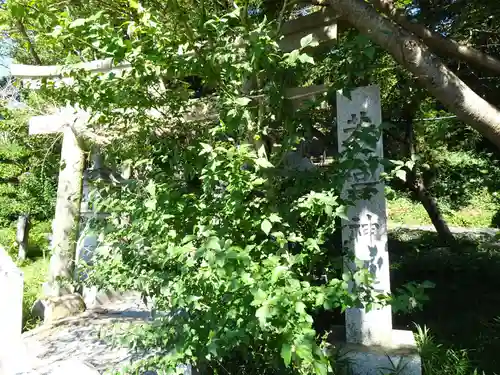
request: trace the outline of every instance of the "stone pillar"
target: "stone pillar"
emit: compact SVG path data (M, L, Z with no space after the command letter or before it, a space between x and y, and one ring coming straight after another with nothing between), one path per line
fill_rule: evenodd
M387 230L386 203L384 193L384 183L379 179L382 168L381 164L373 175L366 175L362 172L354 170L344 186L343 195L352 189L362 189L368 186L376 189L376 193L368 200L358 200L354 206L349 207L347 214L348 220L342 220L342 237L344 245L358 259L364 261L364 266L373 274L375 281L374 290L384 293L390 292L389 259L387 245ZM378 86L369 86L358 88L351 92L351 100L338 93L337 97L338 148L340 152L344 150L344 143L366 116L372 125L381 126L381 114L380 91ZM362 308L351 308L346 311L346 339L348 343L367 345L389 345L392 340L392 316L390 306L368 312ZM373 152L372 156L383 157L382 137L380 137ZM357 267L348 260L345 266L354 271ZM359 155L360 160L365 156Z
M84 265L92 266L94 262L95 252L98 246L98 237L93 227L92 220L101 220L104 215L95 211L91 204L90 195L93 189L93 181L100 179L106 180L107 176L104 173L103 157L99 149L95 147L92 151L90 158L91 164L84 174L83 183L83 189L81 209L81 215L79 236L76 253L77 266L80 265L79 269L75 270L75 278L81 281L85 280L87 276L84 269ZM88 308L95 307L101 303L105 303L107 295L106 292L99 291L96 286L83 286L81 293Z
M0 374L11 374L15 373L18 366L19 356L18 352L21 347L21 338L23 315L23 273L17 267L5 250L0 247L0 338Z
M85 171L83 176L82 197L80 216L80 225L78 242L76 252L76 258L77 262L82 261L91 265L92 263L93 254L97 246L97 236L93 232L91 226L91 220L97 216L91 206L90 196L92 189L92 181L101 177L101 171L103 167L102 157L98 149L94 148L91 154L91 165ZM79 278L85 278L84 274L74 275Z
M55 287L57 278L71 279L73 275L74 262L79 218L80 214L80 206L82 194L82 183L84 164L85 159L83 150L81 149L74 131L69 125L63 128L63 139L61 153L61 167L59 175L56 206L52 241L53 247L49 270L49 283L51 294L57 295L67 293Z
M20 215L18 219L16 237L16 241L19 247L18 252L18 260L24 261L26 258L28 248L29 228L29 215Z

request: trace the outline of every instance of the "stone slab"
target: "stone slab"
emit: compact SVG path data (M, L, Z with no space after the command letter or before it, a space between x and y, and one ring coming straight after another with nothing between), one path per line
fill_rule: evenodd
M345 342L345 327L334 327L330 340L332 344L340 350L336 355L341 362L346 364L351 375L377 375L395 373L399 375L422 375L421 358L415 340L413 332L406 330L392 330L391 335L391 341L384 345L369 345L351 344Z
M0 374L8 374L12 372L15 365L14 361L17 348L20 344L21 338L23 310L23 291L24 277L23 272L19 269L5 250L0 247L0 344Z

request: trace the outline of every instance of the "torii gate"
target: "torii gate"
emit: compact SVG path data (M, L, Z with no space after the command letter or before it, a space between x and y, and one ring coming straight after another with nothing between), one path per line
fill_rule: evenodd
M29 135L63 133L63 142L61 152L61 167L58 184L56 208L53 229L53 251L50 264L49 277L49 284L55 287L57 278L72 278L75 255L75 249L78 236L78 226L80 214L80 206L82 198L82 182L84 174L85 152L80 141L81 136L90 137L94 136L86 127L90 118L91 114L82 109L68 107L57 110L55 114L44 116L37 116L30 119L29 124ZM282 24L282 31L284 36L279 42L280 47L285 53L301 47L301 40L304 36L312 35L313 39L319 43L328 43L335 42L337 38L337 18L330 10L326 9ZM119 74L130 69L132 65L125 63L114 65L111 59L106 59L72 65L67 67L63 66L34 66L18 64L12 64L11 69L12 76L24 81L29 81L31 87L36 88L42 78L55 79L60 84L73 84L73 78L63 77L65 71L75 69L82 69L95 73L108 73ZM299 100L326 92L328 88L322 85L303 88L293 88L288 90L287 95L289 99ZM206 111L197 107L193 100L193 105L186 115L187 120L207 116ZM48 288L47 292L59 294L68 292L57 288ZM154 117L159 116L157 112L151 111L150 115Z
M58 277L71 277L74 260L82 190L83 169L85 154L78 139L79 134L85 133L90 114L72 109L62 109L57 115L33 117L30 121L30 134L63 132L63 147L61 153L62 166L59 180L54 231L54 246L49 275L49 281L53 283ZM353 170L351 180L346 181L344 189L369 185L378 191L369 201L360 201L348 210L348 220L343 220L342 236L345 244L357 258L364 260L365 265L374 275L377 291L390 293L389 261L387 249L387 237L386 206L384 194L384 185L380 178L381 166L375 175L366 181ZM346 313L346 340L351 344L394 346L394 344L408 343L410 347L414 346L412 332L392 330L392 316L390 306L382 309L367 312L362 308L348 309ZM347 99L341 93L337 93L337 133L339 150L343 149L344 142L361 122L363 117L368 117L373 125L381 126L380 92L378 86L369 86L351 91L351 99ZM284 37L279 43L282 51L289 52L300 47L300 42L303 37L311 34L318 43L328 43L337 40L337 24L335 16L327 9L284 23L283 28ZM65 68L60 66L30 66L13 64L11 71L13 76L22 79L56 78L61 76ZM114 66L110 60L101 60L69 67L104 73L125 71L131 67L127 64ZM285 96L292 100L309 98L325 92L329 89L323 85L300 88L291 88L285 91ZM374 362L387 362L386 356L377 353L367 361L360 360L361 366L354 372L360 374L372 374L367 369L367 365ZM420 374L420 359L412 353L410 374ZM381 138L372 154L382 157L382 142ZM355 361L359 361L357 354L353 354ZM71 83L70 79L64 83Z

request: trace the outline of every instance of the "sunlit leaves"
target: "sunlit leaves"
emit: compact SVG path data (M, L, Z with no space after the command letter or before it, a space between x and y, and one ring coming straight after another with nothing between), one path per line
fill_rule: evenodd
M269 234L272 228L272 223L268 220L266 219L262 221L261 226L262 231L267 235Z
M317 40L315 39L313 34L309 34L301 38L300 42L301 48L312 47L318 46L319 44Z
M119 74L97 76L81 72L71 72L77 83L60 92L61 98L75 100L100 115L95 128L113 139L106 147L107 162L118 166L125 160L128 170L127 182L107 188L101 207L113 218L99 227L109 251L103 253L88 281L107 286L124 286L151 294L159 310L181 312L151 334L155 339L137 336L147 348L157 341L167 353L174 347L184 348L177 358L169 358L169 367L188 362L195 355L217 365L241 350L258 353L256 366L265 374L275 370L280 359L300 374L325 373L325 355L319 348L312 325L312 315L317 308L347 307L353 300L343 282L339 280L341 264L335 265L328 254L338 251L328 241L335 229L336 218L343 217L348 204L339 197L346 166L324 172L312 170L290 175L283 166L284 155L295 149L305 129L304 119L309 114L292 110L283 94L287 84L302 69L307 69L315 62L305 51L318 44L310 34L301 40L301 49L284 54L278 50L273 22L241 18L241 8L224 15L218 12L201 15L183 4L174 4L165 11L131 0L126 8L131 16L117 25L104 15L93 22L67 17L59 36L72 46L86 41L88 52L126 62L132 67ZM367 151L362 143L355 144L357 152ZM314 110L319 104L312 102L309 109ZM370 165L361 163L360 168L368 169Z
M76 28L82 26L86 23L86 19L80 18L79 18L70 23L69 27L72 28Z
M284 362L287 367L290 365L291 359L292 349L290 344L288 343L283 343L281 349L280 354Z

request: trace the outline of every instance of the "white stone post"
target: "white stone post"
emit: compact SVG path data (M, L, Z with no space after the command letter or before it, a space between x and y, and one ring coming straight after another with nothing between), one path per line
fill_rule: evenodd
M19 361L19 350L21 347L21 338L23 315L23 273L16 265L4 249L0 247L0 338L0 374L11 374L15 373L14 369L18 367L16 363Z
M55 296L72 292L70 290L60 289L57 282L58 278L72 280L75 260L75 253L80 212L80 206L82 195L82 182L85 158L85 154L80 145L76 132L84 128L90 115L82 111L77 112L72 107L60 109L58 114L47 116L37 116L30 119L30 134L40 134L63 133L63 139L61 153L61 165L59 174L55 214L52 237L52 255L50 261L48 283L44 289L44 293L48 296Z
M54 227L52 256L50 261L49 284L55 284L58 277L66 279L71 279L73 275L73 270L79 217L80 213L80 205L82 193L82 180L85 156L83 151L79 146L76 135L71 127L68 126L63 129L63 143L61 151L61 167L58 185Z
M375 280L374 290L384 293L390 292L389 259L387 245L387 230L386 203L384 193L384 184L380 179L381 165L374 175L367 176L353 169L350 179L344 184L344 195L351 189L362 189L367 186L375 188L377 192L368 200L358 200L355 205L349 208L347 214L348 220L342 220L342 236L344 245L358 259L364 261L364 265L370 270ZM381 114L380 91L378 86L368 86L352 90L350 100L338 92L337 99L338 146L340 151L344 150L344 143L361 122L363 117L367 117L372 125L381 126ZM392 316L390 306L368 312L361 308L351 308L346 311L346 338L348 343L367 345L383 345L390 344L392 340ZM374 150L372 156L382 157L383 151L381 136ZM347 267L354 269L354 265L348 262ZM363 159L363 154L358 157Z

